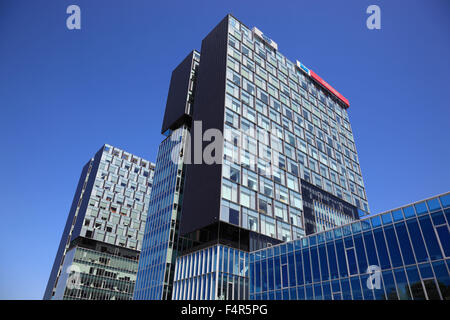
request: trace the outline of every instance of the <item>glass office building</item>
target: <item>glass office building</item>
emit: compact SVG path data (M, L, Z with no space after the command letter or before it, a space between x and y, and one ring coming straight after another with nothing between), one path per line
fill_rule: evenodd
M138 261L144 235L144 231L153 179L154 165L146 160L109 145L104 145L84 167L77 188L43 299L99 299L106 300L131 299L136 279Z
M200 59L198 52L192 51L173 71L168 95L166 111L164 117L161 131L166 137L159 146L156 164L153 188L151 196L138 272L134 295L134 300L147 300L170 299L172 295L172 289L176 259L178 254L179 223L181 214L185 171L184 159L187 152L189 140L190 122L189 118L192 112L192 107L195 90L195 80Z
M179 128L184 128L190 143L183 150L184 166L180 167L183 182L180 186L182 197L158 197L163 204L153 204L148 215L160 229L150 229L145 233L144 246L139 267L135 299L166 299L185 296L172 291L176 255L182 257L207 248L220 246L248 252L296 239L354 221L369 213L369 209L355 144L347 112L349 101L301 62L288 60L278 49L278 45L256 28L251 29L228 14L203 40L200 52L193 51L175 68L172 74L161 131L168 137ZM214 153L217 162L210 164L196 158L196 150L206 150L211 139L204 139L207 130L218 130L223 137ZM173 186L180 173L168 169L160 175L167 178L166 185ZM177 206L179 214L175 220L162 207ZM222 297L216 292L211 297Z
M450 193L441 195L352 223L293 241L250 253L250 262L249 273L250 285L249 298L255 300L278 299L305 300L398 300L450 299L450 237L449 232L450 210Z
M173 289L173 294L172 298L175 300L248 300L249 284L248 272L249 258L249 253L229 247L220 245L205 248L183 256L177 260Z
M156 164L153 189L151 195L149 209L144 236L144 241L139 262L139 270L134 295L134 300L155 300L171 298L173 277L175 266L175 260L177 256L178 227L181 209L183 177L183 150L188 128L182 127L173 132L160 144Z

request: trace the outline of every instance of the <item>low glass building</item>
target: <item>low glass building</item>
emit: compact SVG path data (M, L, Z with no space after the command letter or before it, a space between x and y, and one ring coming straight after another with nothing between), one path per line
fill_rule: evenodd
M449 230L450 208L450 193L441 195L387 212L371 216L359 221L299 239L250 253L249 280L249 298L256 300L276 299L307 300L412 300L450 300L450 277L449 273L450 241Z
M249 253L223 245L215 245L182 256L177 259L175 273L172 299L177 300L248 300L249 284L248 273L249 257Z

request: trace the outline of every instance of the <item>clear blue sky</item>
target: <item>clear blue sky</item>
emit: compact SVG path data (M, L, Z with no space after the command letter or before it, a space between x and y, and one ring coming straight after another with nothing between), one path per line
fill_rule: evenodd
M450 92L450 1L383 1L375 0L335 1L237 1L51 0L2 0L0 4L0 120L1 157L0 298L22 299L41 299L50 272L82 166L102 144L108 143L154 161L161 137L160 128L172 69L193 49L200 49L201 39L229 12L251 27L256 26L277 42L281 52L294 62L296 58L313 70L350 100L349 112L372 212L379 212L449 190ZM82 31L66 30L66 7L71 4L80 5L82 13ZM367 30L365 10L372 3L381 7L381 30Z

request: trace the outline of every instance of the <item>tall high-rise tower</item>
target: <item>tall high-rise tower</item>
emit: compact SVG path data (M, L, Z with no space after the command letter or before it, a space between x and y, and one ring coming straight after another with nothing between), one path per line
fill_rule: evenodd
M177 207L176 229L178 236L173 242L185 270L204 264L201 271L182 277L191 288L204 288L188 297L204 298L245 298L247 252L294 239L354 221L369 212L365 190L347 110L349 106L348 100L310 69L298 61L294 63L281 54L276 43L256 28L251 29L229 14L202 40L200 56L194 72L190 56L173 72L162 131L171 133L184 127L183 154L181 197L172 197L168 204ZM166 262L152 273L144 272L147 260L141 260L138 278L146 279L137 290L164 285L168 292L172 291L174 256L167 256ZM157 241L171 241L169 233L157 239L151 229L144 239L143 256L155 260L145 249L156 245ZM211 265L211 260L226 254L226 266ZM169 298L163 295L144 294L134 297L141 299ZM187 288L178 286L176 297L187 297L181 292ZM210 150L215 162L205 161L204 157ZM150 209L148 220L158 211ZM176 268L175 280L183 271ZM230 267L232 257L237 268ZM206 281L197 287L196 281ZM171 174L174 182L178 175ZM160 224L170 223L168 218ZM164 247L163 252L173 252ZM209 278L204 272L214 274ZM214 133L221 132L220 138Z
M104 145L83 168L47 286L43 299L128 300L132 298L137 272L139 255L142 244L155 165L146 160L109 145Z

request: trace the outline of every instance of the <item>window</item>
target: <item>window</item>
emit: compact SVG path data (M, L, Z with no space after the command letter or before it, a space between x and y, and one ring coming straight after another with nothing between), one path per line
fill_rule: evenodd
M240 195L240 204L244 206L252 209L256 209L256 193L246 188L242 187L241 186Z
M272 199L264 196L263 195L259 195L258 198L258 211L261 213L272 216L273 215L272 210Z
M244 169L243 172L243 185L247 186L250 189L257 191L257 183L258 185L257 178L257 174L253 172L246 169Z
M239 183L240 181L240 166L225 160L224 162L223 169L223 176L235 182Z
M237 202L237 184L231 182L226 180L223 180L222 185L222 198L235 202Z

